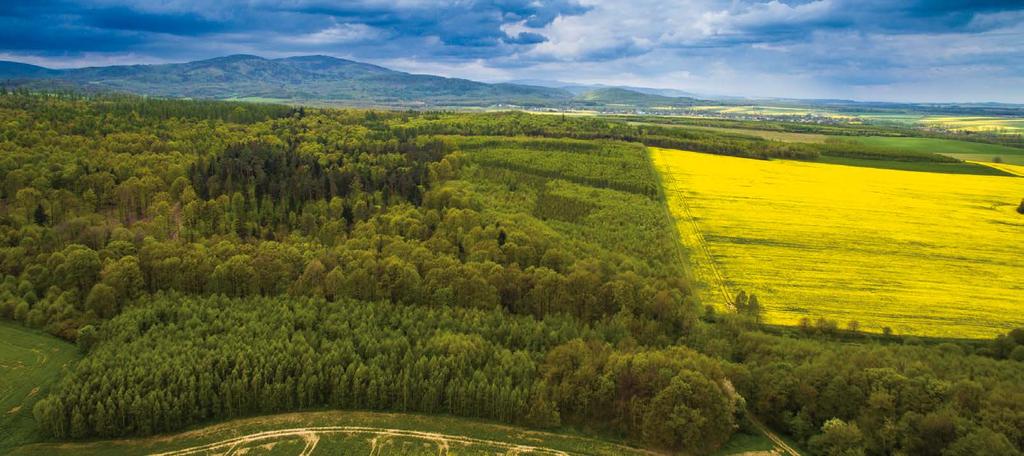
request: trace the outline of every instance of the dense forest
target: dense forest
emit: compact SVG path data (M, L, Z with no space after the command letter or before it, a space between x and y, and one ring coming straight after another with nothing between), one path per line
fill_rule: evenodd
M321 407L447 413L543 428L573 428L656 448L699 454L711 452L758 419L787 434L814 454L1014 455L1024 447L1024 331L1014 331L987 344L925 341L842 332L827 324L800 331L759 327L756 307L735 314L702 307L693 296L686 265L644 144L756 157L811 157L819 151L751 138L553 115L365 111L138 98L4 93L0 99L0 315L77 342L86 355L33 410L41 428L56 439L144 435L237 416Z

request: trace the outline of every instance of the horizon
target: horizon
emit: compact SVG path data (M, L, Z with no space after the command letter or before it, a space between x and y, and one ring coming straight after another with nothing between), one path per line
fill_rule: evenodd
M237 54L251 54L271 58L317 54L369 63L400 71L491 82L528 79L680 90L702 94L756 98L826 99L919 103L1024 103L1024 5L1008 1L969 2L965 1L892 3L818 0L802 2L696 0L670 6L659 2L620 4L598 0L432 2L412 0L397 3L366 0L339 6L312 0L301 0L282 5L266 1L220 3L101 0L70 0L11 6L1 21L0 59L60 69L87 66L180 63Z

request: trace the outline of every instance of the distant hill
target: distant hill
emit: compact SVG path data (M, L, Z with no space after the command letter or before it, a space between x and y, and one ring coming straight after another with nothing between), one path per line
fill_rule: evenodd
M374 65L326 56L309 56L269 59L251 55L234 55L186 63L98 67L58 70L14 62L0 62L0 79L7 80L6 84L34 88L75 88L117 91L160 96L222 99L237 98L256 98L292 101L312 101L386 105L484 106L497 104L535 106L561 105L573 98L572 93L561 89L514 84L490 84L462 79L405 73Z
M686 107L701 104L703 101L690 97L674 97L643 93L622 88L602 88L577 95L576 102L583 104L591 104L600 106L615 105L623 105L637 107Z
M0 61L0 79L30 78L51 76L60 72L58 70L54 70L34 65L17 62L5 61Z
M695 93L675 89L643 87L623 85L587 84L569 82L553 80L537 79L520 79L509 81L510 83L563 89L579 95L596 90L602 89L613 88L624 89L640 93L670 97L709 98Z

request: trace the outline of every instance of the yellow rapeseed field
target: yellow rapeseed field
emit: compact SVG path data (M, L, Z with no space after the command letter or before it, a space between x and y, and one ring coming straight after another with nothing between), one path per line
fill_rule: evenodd
M896 333L946 337L987 338L1024 324L1024 216L1015 211L1024 196L1024 178L964 175L889 170L781 160L765 161L652 148L653 162L662 174L670 209L695 265L695 277L704 284L703 300L725 306L725 297L741 290L758 295L769 324L797 324L802 317L833 319L842 327L857 320L862 330L877 332L888 326Z

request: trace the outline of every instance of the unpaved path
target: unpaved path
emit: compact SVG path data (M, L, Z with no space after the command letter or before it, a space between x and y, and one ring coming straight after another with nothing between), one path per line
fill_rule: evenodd
M790 446L783 440L766 426L750 414L748 412L748 418L755 427L761 432L779 448L780 448L792 456L801 456L799 452Z
M313 451L321 435L339 433L373 435L379 437L409 437L439 442L452 443L486 445L505 449L514 453L526 452L550 455L569 456L566 452L552 449L455 435L398 429L351 426L325 426L321 427L308 427L267 431L224 440L208 444L158 454L155 456L182 456L211 451L227 450L225 454L230 454L241 445L263 440L297 436L306 440L307 444L301 454L308 455Z

